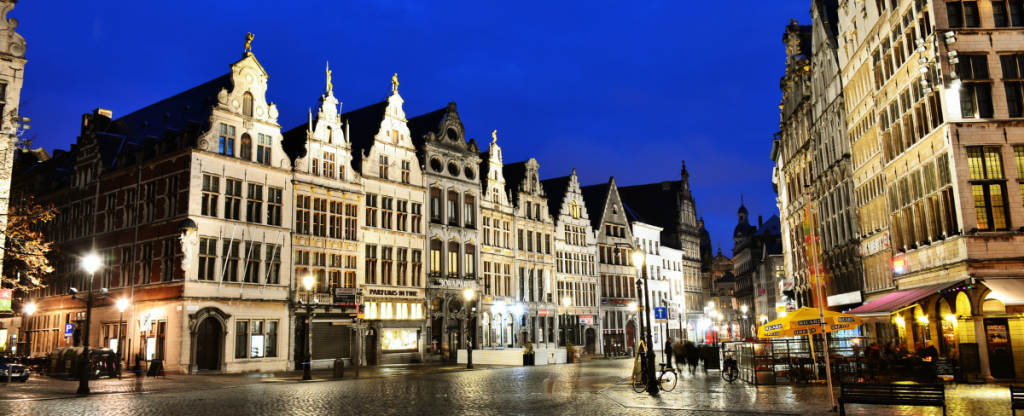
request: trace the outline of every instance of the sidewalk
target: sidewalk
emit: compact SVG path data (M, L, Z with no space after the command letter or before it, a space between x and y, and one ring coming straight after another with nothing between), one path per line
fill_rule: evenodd
M169 375L165 377L146 377L136 378L132 373L125 373L122 380L112 379L90 380L90 390L93 395L136 394L193 390L226 389L264 383L302 383L302 370L268 373L215 374L193 375ZM27 383L13 382L8 385L0 384L0 401L46 400L77 397L78 380L64 380L33 374ZM403 364L359 367L359 379L382 378L475 371L482 371L494 368L504 368L508 366L486 365L474 365L475 369L466 369L466 364L450 364L429 363L425 364ZM345 367L344 379L333 379L333 369L315 370L311 371L313 379L305 382L317 382L351 380L355 380L355 367Z

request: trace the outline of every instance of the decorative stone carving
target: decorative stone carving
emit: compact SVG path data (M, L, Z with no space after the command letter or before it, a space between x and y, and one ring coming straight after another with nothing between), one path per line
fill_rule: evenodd
M217 97L219 103L223 105L227 105L228 93L226 89L227 88L222 88Z
M0 35L7 40L6 48L2 52L18 57L24 56L26 46L25 39L19 34L15 32L15 28L20 24L16 18L7 18L7 14L15 7L15 2L3 1L0 5Z

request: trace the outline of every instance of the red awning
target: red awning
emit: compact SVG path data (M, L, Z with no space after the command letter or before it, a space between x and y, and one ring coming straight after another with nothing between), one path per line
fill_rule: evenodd
M856 308L848 311L846 313L858 315L870 315L887 314L925 298L930 295L935 294L951 286L961 283L957 281L900 291L894 292Z

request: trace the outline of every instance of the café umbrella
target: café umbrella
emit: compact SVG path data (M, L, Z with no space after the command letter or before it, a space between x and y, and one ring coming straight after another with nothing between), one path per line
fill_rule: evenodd
M803 307L785 316L769 322L761 326L758 330L758 337L765 338L812 335L824 332L828 333L843 330L853 329L862 324L862 319L858 316L831 311L824 311L824 320L822 322L818 308ZM825 324L823 329L821 323Z

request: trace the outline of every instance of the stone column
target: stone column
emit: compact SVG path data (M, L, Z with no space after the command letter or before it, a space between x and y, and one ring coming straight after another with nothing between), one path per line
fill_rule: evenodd
M988 352L987 339L985 331L983 317L981 316L974 316L973 319L974 324L975 338L978 345L979 353L979 358L981 369L981 377L987 380L992 380Z

